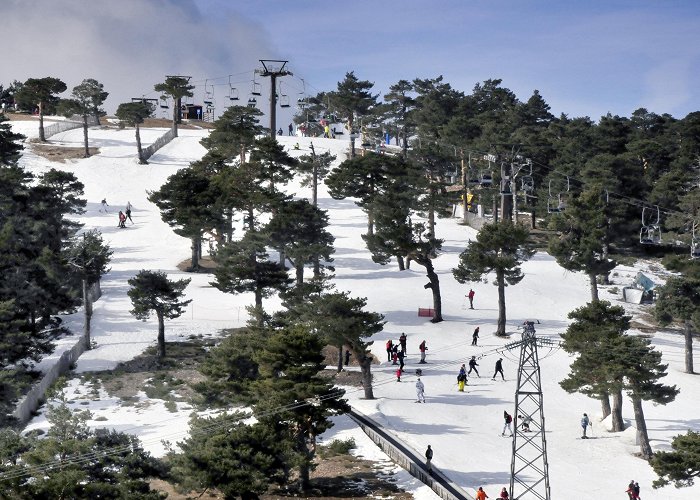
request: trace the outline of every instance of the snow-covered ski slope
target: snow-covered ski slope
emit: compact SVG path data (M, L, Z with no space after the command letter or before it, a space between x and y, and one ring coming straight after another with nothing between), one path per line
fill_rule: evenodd
M457 392L456 377L460 365L469 358L509 342L493 336L497 315L497 291L492 282L474 283L474 311L466 307L467 286L458 284L450 274L467 242L475 237L475 231L453 219L439 219L437 235L445 240L442 254L433 262L440 276L445 321L436 325L417 315L418 307L432 307L430 292L422 287L428 281L420 265L401 273L393 263L383 267L372 262L360 236L366 229L366 215L350 200L333 200L322 186L319 196L319 207L328 210L335 241L336 287L368 300L368 309L384 314L388 323L377 337L372 350L383 363L374 367L376 401L362 400L362 391L350 387L347 394L353 406L381 423L422 454L429 443L434 450L433 464L470 493L482 485L492 499L509 480L512 441L501 436L504 409L512 413L518 352L504 355L505 382L491 380L497 355L479 359L481 378L470 378L466 393ZM111 272L103 278L103 297L95 305L92 333L98 348L85 353L77 364L77 372L107 369L140 353L156 341L156 321L139 322L129 314L128 279L142 269L163 269L173 278L192 278L187 294L193 301L183 317L166 323L167 340L184 340L190 335L216 335L221 328L244 325L246 319L245 306L253 303L253 296L223 294L209 285L212 275L182 273L175 266L189 257L189 241L174 234L147 198L147 191L158 188L168 176L202 156L204 149L198 142L207 131L180 130L180 137L157 152L146 166L136 164L133 130L91 129L90 144L100 148L98 156L63 164L52 163L26 150L20 164L36 175L53 167L73 172L85 185L88 210L80 219L86 229L99 228L114 252ZM634 456L638 450L633 426L622 433L607 433L607 422L599 422L600 403L583 396L566 394L557 384L567 373L571 358L562 351L540 350L552 498L584 499L621 498L631 478L642 485L642 498L688 499L700 496L700 486L680 490L670 487L656 491L650 488L655 475L647 463ZM518 340L517 326L527 319L538 319L537 334L554 339L566 328L568 312L590 300L587 278L563 270L548 254L538 253L522 267L526 276L520 284L506 288L508 328ZM690 429L700 431L698 378L683 373L683 338L669 333L656 333L651 340L669 365L666 383L679 385L681 391L675 402L665 406L643 404L653 450L669 450L671 437ZM94 422L96 426L110 426L138 434L153 453L162 454L160 439L181 440L186 430L187 410L174 415L157 404L120 409L118 401L104 399L88 407L107 421ZM341 162L347 151L348 141L317 138L279 137L294 155L308 153L312 140L318 154L329 149ZM402 331L409 336L406 375L399 384L395 380L395 367L386 362L385 340L397 340ZM427 403L415 405L414 369L422 367ZM50 141L80 147L83 133L78 129L53 136ZM130 200L135 224L118 230L116 213ZM584 411L593 418L593 439L580 440L579 419ZM614 276L615 286L631 281L635 269L623 268ZM429 348L426 365L418 365L418 344L425 339ZM35 136L33 122L14 122L15 130ZM145 129L141 132L146 145L164 131ZM83 315L67 316L67 323L79 333ZM288 190L300 197L311 197L308 189L293 185ZM481 337L478 347L471 347L471 332L480 325ZM634 424L631 405L626 399L623 411L627 423ZM620 296L606 288L600 295L616 304ZM341 437L353 432L343 419L336 430ZM101 198L108 199L110 214L99 213ZM267 299L265 308L279 308L278 298ZM432 494L408 485L423 499ZM75 340L67 337L59 347L59 352ZM40 415L31 426L46 426ZM298 141L302 150L291 150Z

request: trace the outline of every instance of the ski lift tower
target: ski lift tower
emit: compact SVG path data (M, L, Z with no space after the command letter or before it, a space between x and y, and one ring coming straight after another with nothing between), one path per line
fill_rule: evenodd
M537 347L559 347L559 342L535 336L534 321L526 321L523 326L522 339L503 347L512 351L520 347L520 356L515 398L515 408L514 419L515 425L512 449L510 488L510 499L515 500L551 500L546 449L545 421L543 409L543 398ZM526 424L525 428L530 430L524 430L522 423Z
M276 83L276 78L293 74L284 68L288 61L284 60L259 60L263 67L263 70L257 70L255 71L263 77L270 77L271 81L270 90L270 134L271 138L275 139L277 131L276 130L276 107L277 99L276 92L277 88Z

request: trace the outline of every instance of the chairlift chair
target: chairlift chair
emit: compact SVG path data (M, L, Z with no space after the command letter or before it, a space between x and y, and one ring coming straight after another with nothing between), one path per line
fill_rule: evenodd
M261 84L255 81L255 77L253 77L252 87L251 90L251 94L254 96L261 96Z
M534 178L530 175L526 175L522 177L521 178L521 190L527 193L533 192L534 190Z
M660 208L656 205L656 217L654 222L653 208L644 206L642 212L642 226L640 230L640 243L646 245L659 245L661 241L660 214ZM651 215L647 216L647 210L648 210Z
M479 180L479 184L483 187L491 186L493 183L493 178L491 173L489 172L481 172Z
M214 88L212 84L211 90L212 91L208 90L207 84L207 80L205 80L204 91L205 91L205 95L203 99L204 104L207 106L211 106L213 104Z
M239 99L239 93L236 87L230 87L229 96L229 100L232 101L238 101Z
M257 107L257 101L254 96L248 99L248 101L247 106L253 108Z
M556 191L556 189L553 190L552 179L549 180L548 192L549 192L548 200L547 205L548 209L548 213L560 213L566 209L567 202L565 193L569 191L570 185L569 177L567 175L566 180L566 190L562 192L559 192L555 195L554 191Z

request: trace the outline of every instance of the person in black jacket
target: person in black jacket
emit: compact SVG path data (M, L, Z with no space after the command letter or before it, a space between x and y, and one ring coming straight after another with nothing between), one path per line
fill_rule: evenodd
M497 374L500 373L502 377L503 380L505 380L502 366L502 362L503 358L499 358L496 362L495 367L495 371L492 380L495 380Z
M467 373L468 376L472 371L476 372L477 376L477 377L481 378L480 377L479 373L476 367L479 366L474 355L473 355L469 361L469 370Z

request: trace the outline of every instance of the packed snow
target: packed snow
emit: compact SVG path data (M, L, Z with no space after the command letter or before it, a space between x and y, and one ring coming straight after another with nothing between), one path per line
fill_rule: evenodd
M434 451L433 465L471 494L481 485L492 499L510 482L511 440L501 436L504 410L513 411L518 352L504 353L505 381L491 379L498 354L479 358L480 377L470 377L465 393L457 392L456 377L461 363L521 337L517 326L528 320L539 320L537 336L557 340L568 324L567 313L590 300L588 281L584 275L564 271L548 254L540 252L523 265L524 281L505 290L510 340L494 337L497 315L497 290L492 280L460 286L451 275L460 253L477 232L453 219L438 220L437 237L444 238L443 251L434 261L442 289L444 323L434 324L416 314L419 307L433 307L430 291L423 288L427 280L420 265L400 273L395 263L383 267L373 263L360 235L366 230L366 216L350 199L334 200L321 187L318 206L328 211L335 244L336 287L368 300L367 310L382 313L388 322L371 349L382 363L373 367L376 400L364 400L359 388L347 388L347 396L353 407L374 419L421 455L429 443ZM55 164L25 149L20 165L37 175L51 168L73 172L84 185L88 211L78 219L89 229L98 228L114 252L111 270L102 280L102 297L94 306L92 333L96 348L83 354L77 364L77 373L109 369L132 358L156 342L157 320L139 321L131 316L127 280L142 269L165 270L171 279L191 278L186 297L193 300L183 317L166 322L166 341L186 340L190 335L217 336L222 328L243 326L247 319L245 307L253 302L253 296L224 294L211 286L212 275L183 273L176 266L190 256L190 243L161 220L159 210L146 199L149 191L156 189L171 175L205 153L199 142L207 131L179 129L179 137L158 151L146 166L136 163L134 129L92 128L89 143L101 151L90 158ZM638 457L631 403L626 399L623 414L629 427L623 433L609 433L607 421L600 421L600 403L581 395L565 393L558 384L567 374L571 358L561 350L540 349L540 356L551 492L553 498L621 498L631 478L642 485L641 498L678 500L698 497L700 487L651 489L655 474L646 462ZM73 379L66 390L78 409L89 408L95 416L92 424L132 433L142 438L145 448L159 456L165 452L164 440L174 443L186 436L190 407L181 403L173 414L159 401L140 400L145 404L126 406L106 394L88 404L79 404L80 395L87 391ZM666 382L682 389L675 401L666 406L643 404L653 450L669 450L672 436L700 428L697 416L698 377L683 373L684 343L681 335L662 330L650 337L669 365ZM317 153L331 151L342 162L349 148L346 140L297 137L278 137L293 155L308 153L312 141ZM322 439L355 437L358 455L386 463L387 458L344 416ZM403 331L408 337L406 375L396 383L395 367L386 360L385 343L388 338L396 342ZM602 289L600 297L619 304L622 285L631 282L639 267L621 267L613 272L613 284ZM419 498L436 498L432 491L395 466L395 481ZM50 142L79 148L82 144L81 128L50 137ZM55 353L39 363L44 369L76 342L76 336L61 339ZM579 420L584 412L593 418L592 439L581 441ZM421 367L427 403L416 405L415 369ZM134 224L118 230L117 213L130 201ZM11 122L15 131L36 138L36 121ZM82 311L64 318L77 336L82 329ZM164 129L141 129L145 146L163 133ZM427 341L427 365L418 365L418 343ZM288 188L299 197L310 197L310 190L295 185ZM475 291L474 310L469 310L465 296L471 286ZM43 414L31 421L29 428L47 428ZM471 347L472 331L480 326L480 345ZM265 301L265 309L278 309L280 300L274 297ZM109 213L100 212L102 198L107 199ZM642 313L644 306L633 306L631 312ZM291 149L298 142L301 150Z

